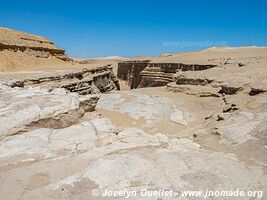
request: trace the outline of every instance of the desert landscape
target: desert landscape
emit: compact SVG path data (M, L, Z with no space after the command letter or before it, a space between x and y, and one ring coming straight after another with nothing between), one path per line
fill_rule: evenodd
M64 50L59 48L51 41L43 37L6 28L0 28L0 199L13 200L38 199L42 200L63 199L160 199L164 200L175 199L185 200L198 199L266 199L267 185L267 58L267 47L248 46L244 47L212 47L205 50L156 56L141 56L133 58L126 58L117 56L97 58L72 58L67 56ZM245 191L244 196L217 196L212 193L205 197L206 191L237 191ZM181 192L186 190L201 191L204 193L186 195Z

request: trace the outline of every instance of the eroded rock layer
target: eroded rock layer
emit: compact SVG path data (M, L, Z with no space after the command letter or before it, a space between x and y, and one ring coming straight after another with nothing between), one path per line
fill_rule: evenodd
M25 129L25 127L30 125L37 126L55 128L68 126L75 122L86 112L93 111L99 98L95 96L80 96L76 93L68 93L64 88L57 88L51 91L39 87L31 88L33 87L25 88L16 88L10 89L8 86L0 85L1 102L0 115L0 121L1 125L0 130L0 139L8 135L12 135Z
M116 86L118 90L119 82L114 79L114 75L111 66L105 66L101 67L90 69L85 68L81 71L54 76L49 76L29 79L14 81L6 84L12 87L39 86L46 88L52 89L57 88L64 88L71 92L76 92L79 94L83 95L95 93L106 92L112 90L116 88Z
M1 61L0 66L0 70L10 70L27 68L31 66L40 66L58 64L64 63L67 61L71 61L71 59L65 54L65 50L59 48L54 45L55 44L44 37L26 33L0 27L0 59Z
M151 63L148 61L127 61L118 63L118 77L123 80L126 80L128 85L131 89L139 87L139 88L146 87L164 86L173 81L173 77L176 72L180 70L181 71L195 71L204 70L215 67L217 65L202 65L194 64L172 63Z
M54 43L43 37L12 30L4 28L0 28L0 51L2 51L6 49L14 51L22 51L28 53L28 55L32 55L38 57L44 57L54 56L62 60L71 60L65 54L65 50L59 48L54 45Z
M174 76L174 82L167 85L169 89L173 91L184 92L188 94L195 94L201 96L208 96L229 95L233 95L241 92L251 96L257 95L263 93L267 91L267 85L261 74L257 73L258 70L264 72L265 68L256 68L255 66L255 71L248 76L246 76L246 71L242 72L236 67L230 68L220 68L213 68L205 70L204 72L200 71L178 71Z

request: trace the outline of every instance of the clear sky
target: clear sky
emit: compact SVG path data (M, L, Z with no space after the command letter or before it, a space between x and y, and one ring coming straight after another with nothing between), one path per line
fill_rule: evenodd
M38 1L27 0L23 1L7 0L0 0L0 26L35 34L43 36L55 42L57 46L64 48L69 56L80 57L90 57L116 55L128 57L132 57L142 55L157 55L165 53L172 53L195 50L204 49L214 45L243 46L253 45L260 46L267 46L267 0L194 0L149 0L123 0L103 1L105 0L85 1L78 0L72 1L58 1L54 0Z

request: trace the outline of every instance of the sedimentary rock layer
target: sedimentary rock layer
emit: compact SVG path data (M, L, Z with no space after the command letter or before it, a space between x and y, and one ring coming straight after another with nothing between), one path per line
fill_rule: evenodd
M36 67L44 65L50 65L64 63L63 61L71 61L71 59L65 54L65 50L59 48L54 45L54 43L43 37L35 35L17 31L5 28L0 27L0 59L1 61L0 66L0 70L7 70L34 66Z
M172 63L151 63L148 61L143 62L139 61L127 61L125 62L120 62L118 65L118 77L121 79L126 80L131 89L139 87L146 87L163 86L173 81L173 76L178 70L185 71L192 71L205 70L217 66L215 65L202 65L194 64Z
M32 55L38 57L49 57L49 54L58 58L62 60L71 60L65 54L65 50L59 48L54 45L54 43L43 37L12 30L4 28L0 28L0 51L2 51L6 49L8 50L15 51L20 51L25 52L29 55Z
M0 130L0 139L8 135L16 134L19 131L25 129L25 126L30 126L55 128L66 127L77 121L85 112L93 111L99 98L95 96L81 96L75 93L67 93L65 89L61 88L58 88L51 91L39 87L31 88L11 88L0 84L1 103L0 112L0 121L1 125Z
M112 67L110 66L102 66L104 67L99 67L91 69L83 69L82 71L70 73L62 75L42 77L38 78L28 79L11 82L7 84L12 87L39 86L50 89L59 88L64 88L71 92L75 92L79 94L83 95L102 92L106 92L112 90L116 88L116 86L113 81L114 80L113 76Z

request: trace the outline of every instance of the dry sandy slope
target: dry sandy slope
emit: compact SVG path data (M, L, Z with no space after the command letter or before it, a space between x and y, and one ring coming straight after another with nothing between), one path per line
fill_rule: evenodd
M37 68L41 66L53 65L66 63L70 59L65 55L65 51L55 46L54 43L45 38L44 37L26 33L9 29L0 27L0 71L6 71L27 70L30 68Z
M165 62L170 63L175 62L179 62L191 64L193 63L200 64L223 64L227 59L231 59L231 61L236 62L241 62L244 64L256 63L260 61L263 62L267 62L267 47L262 47L249 46L245 47L213 47L200 51L187 52L174 54L166 54L158 56L144 56L133 58L136 59L147 59L153 62Z

